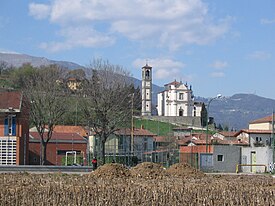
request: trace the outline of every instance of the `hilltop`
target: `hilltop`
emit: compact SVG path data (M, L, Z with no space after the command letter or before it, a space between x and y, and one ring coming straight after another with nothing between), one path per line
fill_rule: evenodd
M3 61L7 63L8 63L9 66L19 67L23 65L25 63L29 63L33 66L35 67L51 65L52 64L56 64L62 67L70 69L75 69L84 68L84 67L75 63L67 61L60 61L50 60L44 57L36 57L25 54L9 53L1 53L0 51L0 62Z

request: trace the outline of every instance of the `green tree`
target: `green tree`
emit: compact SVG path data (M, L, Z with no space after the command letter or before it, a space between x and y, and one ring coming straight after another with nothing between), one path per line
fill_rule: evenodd
M26 87L26 82L33 81L33 78L36 78L36 74L38 73L38 69L33 67L30 63L25 63L27 64L23 64L21 67L14 69L11 73L10 77L12 84L15 89L20 89Z
M205 127L207 123L208 119L207 121L207 112L208 112L206 108L204 103L202 104L201 117L201 123L202 127Z

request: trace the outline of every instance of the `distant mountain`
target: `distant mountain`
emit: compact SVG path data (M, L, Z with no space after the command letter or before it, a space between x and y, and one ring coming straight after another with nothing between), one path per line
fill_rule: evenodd
M84 68L84 67L72 62L64 61L60 61L50 60L46 58L42 57L36 57L24 54L6 53L1 53L0 51L0 62L2 61L6 62L10 65L15 67L19 67L23 65L25 63L29 63L35 67L51 65L52 64L56 64L60 66L65 68L72 69Z
M272 114L272 109L275 109L275 100L258 96L253 94L236 94L230 97L224 97L220 99L217 99L211 102L209 109L209 116L214 117L216 124L220 124L224 126L228 126L231 131L232 128L237 130L241 129L248 128L248 123L253 120L263 117L268 116ZM210 99L205 98L201 97L197 97L196 100L208 103Z
M209 112L209 116L214 117L216 123L231 128L238 130L243 128L247 128L250 121L266 116L271 115L272 109L275 109L275 100L266 98L251 94L236 94L230 97L226 97L212 101L210 107ZM56 64L69 69L76 69L81 68L85 70L85 67L72 62L64 61L58 61L50 60L46 58L42 57L36 57L24 54L2 53L0 51L0 62L4 61L13 66L18 67L25 63L30 63L34 66L40 66L45 65ZM157 94L164 88L153 84L153 90L152 98L153 108L157 103ZM133 81L135 86L141 88L141 80L131 77L129 78ZM196 101L200 101L208 103L210 99L201 97L196 97Z

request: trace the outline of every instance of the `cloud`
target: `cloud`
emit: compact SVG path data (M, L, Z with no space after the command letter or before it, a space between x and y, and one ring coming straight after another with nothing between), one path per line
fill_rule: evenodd
M43 19L47 18L50 14L50 6L44 4L40 4L32 3L30 4L29 5L29 15L30 15L37 19Z
M227 18L214 20L208 12L208 6L201 0L166 0L162 1L156 0L106 0L102 1L92 0L87 1L77 0L53 0L46 4L31 3L29 6L29 12L34 18L39 19L47 18L52 23L60 26L61 32L69 27L90 27L97 33L104 36L107 32L111 39L115 40L117 36L122 36L132 41L141 41L141 43L152 42L159 47L167 48L170 50L176 50L187 44L196 44L201 45L210 43L223 35L229 30L230 22L230 18ZM77 46L83 46L82 43L78 44L74 43L67 47L67 49ZM65 42L73 38L68 35L65 36ZM102 44L87 44L90 46L99 46ZM81 39L84 41L90 41L87 39Z
M215 72L214 70L210 75L211 77L216 78L221 78L225 76L225 74L224 70L227 66L228 68L228 63L225 61L218 60L214 61L211 65L210 63L210 67L214 68Z
M212 77L216 78L220 78L225 76L225 73L221 71L216 71L214 72L213 72L209 75Z
M107 34L102 34L91 28L87 27L68 27L64 29L59 33L59 35L65 37L65 41L63 42L53 42L47 43L45 42L40 44L40 48L44 49L50 52L56 52L64 50L68 50L73 48L76 47L102 47L113 44L115 40Z
M151 65L153 68L154 78L159 80L168 79L179 79L181 76L182 78L181 72L182 70L185 66L185 64L181 62L172 60L173 59L157 58L155 59L148 59L148 65ZM145 59L137 59L133 62L133 66L136 68L140 68L147 63ZM182 77L186 80L188 78L184 77Z
M255 51L247 56L249 57L249 58L257 60L266 60L270 58L271 58L271 54L267 52L263 51Z
M274 24L275 23L275 19L262 19L260 20L261 24Z
M228 65L229 64L225 61L216 60L216 61L211 64L210 67L217 69L223 69L227 67Z

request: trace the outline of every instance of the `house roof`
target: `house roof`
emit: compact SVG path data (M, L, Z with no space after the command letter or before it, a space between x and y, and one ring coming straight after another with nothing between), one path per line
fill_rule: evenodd
M155 136L157 135L147 130L139 128L134 128L133 132L134 136ZM126 129L121 129L115 132L116 135L123 135L130 136L132 131L131 130L130 128L124 128Z
M86 139L80 135L76 133L68 133L54 132L52 133L52 137L50 141L50 142L54 142L58 141L63 142L73 142L78 143L76 142L86 143ZM40 136L38 132L31 132L29 133L30 139L29 141L32 142L40 141Z
M192 136L188 136L184 138L177 141L178 143L178 145L187 145L188 141L189 143L192 138Z
M230 131L220 131L222 132L217 132L220 134L224 136L225 137L234 137L234 135L238 132Z
M269 115L271 116L267 116L259 119L254 120L250 122L249 123L249 124L262 123L267 123L272 122L272 115ZM275 119L275 113L274 115L274 121Z
M242 132L250 134L271 134L272 132L272 130L263 130L249 129L245 129L241 130L235 134L235 137L242 133Z
M196 145L205 145L206 143L206 135L202 134L192 135L185 137L185 138L178 141L178 144L181 145L186 145L192 142L193 143ZM244 141L240 141L236 139L237 140L221 140L223 139L213 137L210 133L208 136L208 143L211 144L228 145L248 145L248 142ZM196 139L192 138L195 137Z
M176 140L176 137L172 136L173 137L169 136L155 136L154 138L155 142L174 142L172 141Z
M56 125L54 128L54 132L63 133L76 133L82 136L87 136L87 131L81 126L76 126L60 125Z
M22 92L17 91L13 91L11 92L0 92L0 112L9 112L11 111L16 112L20 112L21 108L22 100Z

